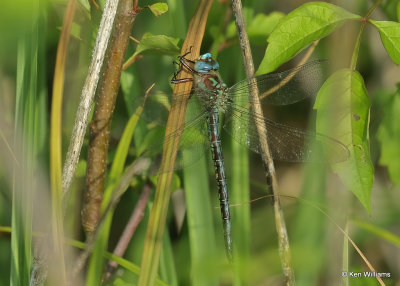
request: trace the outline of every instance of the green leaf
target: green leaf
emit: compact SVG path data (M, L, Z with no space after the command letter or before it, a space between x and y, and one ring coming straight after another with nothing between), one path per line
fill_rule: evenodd
M400 23L388 21L377 21L369 20L378 30L383 44L387 52L391 58L396 64L400 65Z
M333 171L338 174L341 179L348 189L352 191L368 211L370 210L370 194L373 182L373 166L370 159L369 148L369 115L370 101L366 91L363 79L358 72L348 69L343 69L335 73L324 83L319 93L314 107L317 111L317 132L328 135L340 141L347 146L350 152L350 158L346 161L333 165Z
M81 26L78 24L74 22L73 21L71 28L70 34L75 38L80 41L82 41L81 34L82 30L81 32ZM62 28L63 27L59 27L60 32Z
M179 39L174 38L163 35L154 35L150 33L145 33L137 47L136 52L125 62L131 62L136 56L140 54L149 55L163 55L178 56L180 53L180 49L178 46Z
M250 214L250 204L244 204L239 207L231 207L232 225L232 235L234 242L233 255L235 258L235 276L237 281L243 280L243 274L239 269L244 269L249 266L249 261L251 260L250 249L252 235L257 236L252 232ZM229 191L230 200L231 204L251 201L250 200L250 173L248 149L244 146L240 145L235 139L231 138L232 160L230 165L232 175L228 177L231 188ZM232 128L240 128L240 124L237 123L238 119L233 119ZM242 129L240 132L245 133L246 131Z
M119 180L123 172L129 149L137 123L143 110L143 106L145 103L146 98L144 98L144 101L141 106L138 107L135 112L130 118L124 130L120 141L118 145L117 149L111 168L109 176L109 180Z
M264 57L257 72L259 74L270 72L274 70L282 64L292 58L315 40L323 38L342 25L346 20L353 19L358 19L362 17L351 13L337 6L328 3L320 2L311 2L301 6L290 13L280 21L268 39L268 46Z
M48 94L45 90L45 72L43 68L45 48L41 43L44 39L43 30L46 22L38 18L40 14L38 1L31 1L32 3L20 3L29 7L31 15L26 19L29 24L25 32L18 37L17 55L16 59L15 104L14 121L11 120L11 111L9 119L10 128L14 123L14 133L20 136L14 136L13 149L18 159L17 163L4 160L6 156L1 156L3 166L9 167L9 173L5 172L1 176L9 176L9 182L12 193L4 192L13 197L10 202L11 222L11 257L8 268L2 267L2 277L10 270L10 285L27 285L38 282L43 277L36 271L39 262L33 258L32 247L32 232L34 212L33 206L35 202L41 203L36 198L49 191L47 188L40 192L42 186L46 186L45 182L38 175L42 174L39 161L39 154L44 154L49 145L42 146L41 142L47 128L46 115L48 111L46 103ZM59 212L55 211L47 223L52 223L53 229L53 249L58 252L59 258L64 259L61 244L62 237L57 235L60 219ZM59 272L59 280L62 284L66 276L61 263L54 265L54 269ZM59 211L59 204L54 204L54 195L52 191L52 208ZM7 130L2 124L2 131L11 136ZM50 213L43 210L41 217ZM9 189L2 183L2 190ZM1 115L8 109L2 109ZM5 17L0 17L2 22ZM2 117L1 121L7 119Z
M389 175L392 182L398 185L400 184L400 161L396 159L400 157L400 123L398 119L398 115L400 112L400 90L398 90L393 96L389 103L385 109L385 114L379 128L377 132L377 137L382 146L381 151L381 155L379 161L380 164L386 166L388 169Z
M168 5L165 3L157 3L153 4L148 6L148 7L155 16L160 16L168 11Z
M163 35L154 35L150 33L145 33L142 38L136 50L135 54L165 54L173 56L177 56L180 52L180 48L178 46L179 39L174 38Z
M185 188L185 197L187 205L187 212L186 216L189 234L190 253L191 263L191 274L193 281L193 285L218 285L218 277L215 276L215 272L210 272L209 270L219 266L217 264L218 259L216 241L223 241L223 236L215 236L213 214L215 213L212 208L212 204L213 200L210 196L209 184L203 184L208 181L207 162L204 155L198 162L183 169ZM184 154L190 156L190 151L185 151Z

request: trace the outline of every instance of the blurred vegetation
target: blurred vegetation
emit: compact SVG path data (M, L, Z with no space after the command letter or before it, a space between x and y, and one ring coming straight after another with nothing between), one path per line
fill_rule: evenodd
M340 125L340 118L325 116L324 104L333 104L343 97L363 94L350 99L351 112L344 115L364 123L363 129L349 128L340 140L352 136L353 143L345 142L352 154L349 162L332 166L325 164L276 162L281 198L289 235L294 271L298 285L378 285L376 278L342 278L342 272L370 272L365 261L344 236L342 230L346 231L377 272L390 274L390 278L382 278L386 285L399 285L400 281L400 188L400 124L397 117L400 111L400 23L400 1L384 0L369 17L376 21L368 23L358 39L362 18L374 3L360 0L334 3L353 14L316 36L320 40L311 59L328 58L330 65L324 72L327 78L342 68L354 68L359 74L351 84L354 90L339 90L338 95L326 103L323 98L314 99L278 109L266 107L264 111L268 118L301 128L321 131ZM67 2L27 0L17 2L6 0L0 12L0 226L0 285L28 285L32 271L39 263L33 259L36 247L45 233L51 233L51 208L58 208L51 202L50 171L50 115L57 48ZM226 261L218 199L212 165L207 154L196 163L176 172L173 177L172 192L163 240L157 285L283 285L273 211L264 177L264 168L259 156L238 145L224 131L222 138L229 187L232 191L231 200L234 238L237 248L237 262L231 265ZM121 84L112 120L107 166L106 199L111 200L110 192L119 184L130 164L135 163L143 150L160 143L166 118L154 106L143 104L143 120L134 121L147 89L154 83L153 94L159 91L172 94L171 79L177 68L172 63L179 54L189 23L200 1L169 0L166 4L141 10L135 19L121 77ZM106 285L137 285L148 219L154 197L156 163L150 167L131 179L112 215L99 231L101 239L77 283L92 285L100 284L108 261L145 187L151 186L150 196L143 209L144 214L122 259L117 259L118 269ZM84 81L86 77L105 1L99 1L99 9L91 1L78 0L72 25L66 60L61 132L62 156L64 162ZM256 69L260 67L259 73L295 67L305 52L296 51L278 63L278 57L266 54L267 40L285 16L308 1L243 1L244 13ZM211 52L220 65L220 73L229 87L245 77L230 1L213 1L202 43L201 53ZM78 252L86 238L80 221L84 195L88 142L85 138L66 208L64 221L66 276L74 267ZM57 285L60 264L44 257L44 264L50 265L48 285ZM155 3L148 1L138 1L139 8ZM291 28L306 31L310 26L305 24ZM305 48L308 44L299 31L302 44ZM360 186L352 180L358 175L360 179ZM358 42L360 51L354 52Z

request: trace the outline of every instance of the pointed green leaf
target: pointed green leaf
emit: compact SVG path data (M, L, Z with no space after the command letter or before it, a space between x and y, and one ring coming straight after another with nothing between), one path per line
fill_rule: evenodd
M180 52L180 48L178 46L179 39L174 38L163 35L154 35L150 33L145 33L137 47L136 52L125 62L129 62L133 61L133 58L140 54L152 55L157 54L174 56L178 56Z
M189 234L191 265L191 274L193 278L193 285L219 285L217 277L208 273L206 269L213 269L207 267L218 267L215 263L218 259L216 241L224 239L220 236L216 236L214 229L214 224L213 215L215 212L212 208L212 199L208 184L202 183L208 180L208 174L207 170L208 162L203 158L193 165L183 169L185 188L185 197L187 205L187 211L186 216ZM190 151L185 151L184 156L190 156Z
M383 44L387 52L391 58L396 64L400 65L400 23L388 21L377 21L369 20L378 30Z
M168 11L168 5L165 3L156 3L154 4L148 6L148 7L154 15L158 17L159 16Z
M301 6L290 13L280 21L268 39L268 46L263 60L257 72L259 74L270 72L274 70L282 64L293 57L315 40L322 38L326 36L339 27L347 20L352 19L358 19L362 17L351 13L337 6L328 3L320 2L311 2Z
M154 35L150 33L145 33L142 38L136 50L135 54L165 54L173 56L179 55L180 49L178 46L179 39L174 38L163 35Z
M78 24L74 22L73 21L70 32L71 36L72 36L77 39L77 40L82 41L81 34L81 26ZM59 27L60 32L61 31L61 27Z
M130 118L124 130L120 141L118 145L114 159L112 163L110 172L109 179L114 180L118 180L123 172L129 149L137 123L143 110L144 101L143 104L137 108L134 114Z
M333 165L333 171L338 174L341 179L348 189L352 191L368 211L370 210L370 194L373 182L373 166L370 159L369 148L369 115L370 101L366 91L363 79L358 72L348 69L343 69L333 74L322 86L317 98L314 108L317 109L317 132L328 135L340 141L347 146L350 151L350 158L346 161Z
M381 155L379 161L381 165L387 166L390 178L392 182L398 185L400 184L400 161L395 158L400 158L400 123L398 119L398 115L400 112L400 89L393 96L389 103L385 109L386 111L380 126L377 133L377 137L381 144Z
M112 163L111 169L107 179L107 184L101 206L101 211L103 212L111 201L116 184L120 179L124 170L125 163L128 155L128 150L138 121L143 109L143 104L137 108L134 114L130 118L124 130L120 141L118 145L116 153ZM103 256L107 246L113 213L109 212L106 216L103 224L102 231L97 239L92 255L89 262L87 279L86 281L87 285L99 285L101 276L100 274L104 265L101 257Z

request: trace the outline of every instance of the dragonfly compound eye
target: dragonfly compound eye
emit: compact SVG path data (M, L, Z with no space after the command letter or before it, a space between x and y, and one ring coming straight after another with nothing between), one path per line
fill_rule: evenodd
M196 61L194 66L194 70L200 73L206 73L212 70L218 71L217 70L219 69L219 65L212 57L210 53L208 53L201 55Z

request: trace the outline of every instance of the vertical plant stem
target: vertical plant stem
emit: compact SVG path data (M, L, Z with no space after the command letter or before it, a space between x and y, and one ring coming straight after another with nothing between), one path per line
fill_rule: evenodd
M231 208L232 218L232 235L234 239L234 247L233 251L234 261L234 285L242 285L243 275L243 269L249 266L250 261L251 221L250 204L243 204L242 206ZM231 136L232 162L231 166L232 174L230 179L231 185L231 202L246 202L250 201L250 181L249 158L248 149L239 143ZM231 129L243 134L243 133L248 131L240 128L238 120L234 117ZM243 70L239 68L236 74L237 80L243 78ZM230 14L232 13L231 8L229 8Z
M13 180L11 227L12 227L11 238L11 268L10 285L27 285L30 279L31 253L32 204L32 196L31 191L34 189L27 187L33 178L32 170L33 156L33 134L35 130L34 119L34 108L36 93L36 85L31 91L30 86L32 78L31 72L35 72L33 66L36 66L35 54L31 54L37 46L35 46L37 39L32 39L29 35L24 35L24 38L19 40L18 46L17 67L17 84L16 101L14 149L17 153L21 153L20 166L14 165ZM38 35L36 33L32 33L33 38ZM17 149L18 143L22 143L19 149ZM23 178L19 177L25 175Z
M62 128L62 103L65 74L65 65L71 28L74 17L76 6L76 0L70 0L66 8L63 26L58 44L57 53L54 76L52 101L51 110L50 133L50 177L52 197L52 239L55 251L57 254L61 267L65 269L63 242L64 233L63 229L62 210L62 182L61 177L62 161L61 157L62 143L62 136L61 132ZM44 269L47 268L47 250L44 246L45 243L43 241L36 244L35 249L35 256L30 285L42 285L46 279L47 273ZM60 283L65 283L65 272L62 271L63 276L60 280ZM47 241L47 237L42 240Z
M38 151L38 113L43 111L37 108L39 100L38 95L38 65L39 43L39 1L31 1L31 3L26 3L31 11L31 17L26 21L29 21L29 28L21 35L18 42L17 55L16 94L15 100L14 133L13 151L19 156L19 164L12 164L12 174L11 239L11 266L10 285L28 285L30 280L30 271L32 264L31 246L32 240L33 199L35 194L35 188L37 181L35 179L37 163L36 158Z
M121 181L128 154L130 144L140 116L143 110L145 99L142 103L135 111L130 118L125 128L115 153L113 162L111 165L110 171L107 177L107 182L101 206L102 217L98 225L102 225L101 230L96 240L86 273L87 277L86 283L89 285L96 285L100 284L103 271L103 257L106 251L113 217L113 211L110 211L110 206L115 201L119 194L114 193L115 189L115 185ZM154 84L145 92L145 98L150 91Z
M171 191L172 172L175 162L180 136L176 136L173 140L169 140L164 145L159 177L158 178L155 199L150 215L145 241L142 259L141 268L138 284L140 286L147 286L154 285L157 273L159 262L162 240L164 232L165 223ZM189 55L192 59L199 54L201 42L203 37L208 14L213 0L204 0L201 1L194 17L190 22L189 29L182 47L182 54L189 50L192 46L191 54ZM183 126L185 120L186 104L185 100L178 103L173 103L168 119L166 129L166 136ZM177 84L174 88L174 94L191 90L192 82L182 84ZM180 78L192 76L185 71L180 73Z
M63 170L62 178L63 198L62 198L64 207L69 196L68 195L69 189L78 163L79 157L85 134L91 107L99 79L100 75L100 70L102 66L112 29L119 0L107 0L103 13L98 32L92 56L92 58L82 92L80 101L77 112L69 146Z
M288 236L283 214L280 203L278 185L274 165L270 152L267 139L267 134L263 131L266 130L264 122L258 120L256 126L262 150L262 157L267 173L267 181L271 180L271 191L273 195L273 200L276 226L278 235L279 246L279 250L281 258L281 262L286 285L294 285L295 283L294 274L291 262L289 243ZM250 83L254 81L254 66L248 37L246 31L242 12L242 8L240 0L232 0L232 9L235 16L235 21L238 33L239 40L242 52L245 68L247 78ZM252 107L255 113L259 114L263 114L259 98L259 93L256 87L258 85L252 84L253 88L250 90L252 99Z
M208 285L210 286L219 285L217 275L204 275L204 271L205 267L213 267L213 261L217 261L217 253L216 238L214 226L212 204L210 189L207 183L209 175L207 171L207 156L203 156L199 161L192 165L183 169L185 192L185 199L187 207L186 214L189 236L190 254L191 267L190 270L192 281L192 286Z
M115 26L110 47L107 52L105 65L102 80L99 87L98 96L92 121L90 124L90 138L87 165L85 204L82 213L82 224L88 235L93 232L97 225L100 214L101 203L103 196L107 164L107 155L111 122L120 83L121 70L132 26L138 11L133 5L132 0L121 0L116 18Z

